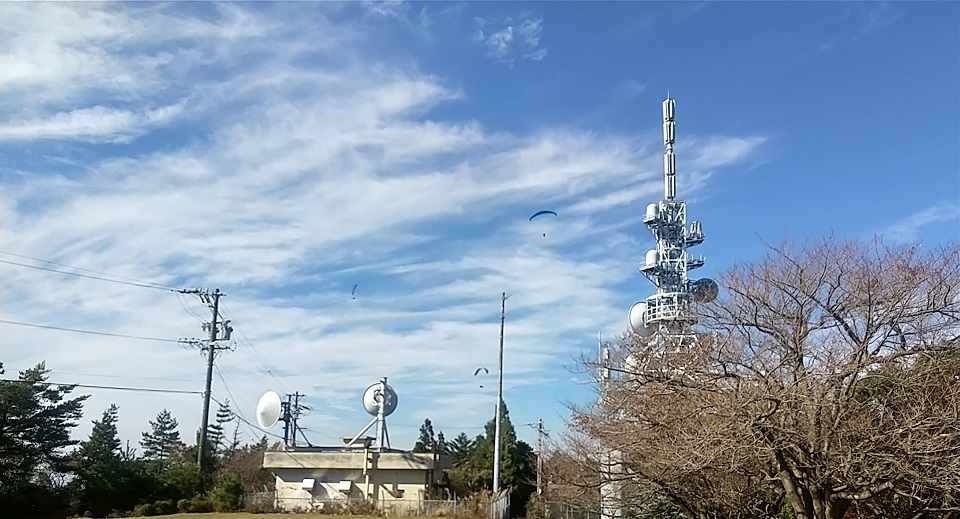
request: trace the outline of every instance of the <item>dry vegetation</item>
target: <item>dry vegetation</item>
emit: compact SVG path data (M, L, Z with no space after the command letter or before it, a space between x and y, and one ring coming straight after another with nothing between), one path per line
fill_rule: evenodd
M666 338L625 337L620 346L631 359L629 372L618 378L595 406L574 410L574 435L567 465L558 464L558 480L566 480L568 487L596 488L597 445L622 451L625 496L644 501L659 493L695 518L774 518L785 512L799 519L943 517L960 512L960 251L956 246L922 252L917 247L888 247L881 243L842 243L826 240L797 248L773 248L764 260L735 267L721 278L726 297L701 309L701 330L696 341L681 344Z

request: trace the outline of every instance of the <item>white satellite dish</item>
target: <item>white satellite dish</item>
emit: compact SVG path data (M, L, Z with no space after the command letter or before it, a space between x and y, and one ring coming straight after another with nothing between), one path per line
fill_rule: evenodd
M643 337L648 337L653 334L654 330L647 325L647 304L644 302L637 302L630 309L628 317L630 327L634 332Z
M259 400L256 411L256 418L259 425L264 428L269 428L276 424L279 419L281 411L281 400L279 395L273 391L268 391Z
M397 394L392 387L383 382L371 385L364 391L362 400L364 408L368 413L374 416L378 415L381 406L383 406L383 416L388 416L394 412L398 403L398 398ZM382 385L385 389L385 391L381 389Z

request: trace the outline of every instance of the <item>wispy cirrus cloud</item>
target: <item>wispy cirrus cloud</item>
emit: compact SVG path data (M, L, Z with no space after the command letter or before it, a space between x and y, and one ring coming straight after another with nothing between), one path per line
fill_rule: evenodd
M312 430L352 434L367 420L357 403L363 388L387 375L402 397L395 421L418 426L426 414L450 434L487 420L495 397L472 376L477 366L495 366L500 292L508 291L508 389L530 391L568 377L564 369L598 329L621 330L626 301L615 287L634 272L631 260L642 245L628 238L624 205L660 190L659 153L636 149L632 136L544 127L520 134L491 127L477 117L437 117L435 109L469 101L469 91L416 65L385 64L353 44L379 27L316 3L293 20L277 5L178 6L78 4L42 4L39 15L19 6L1 8L14 14L2 60L18 64L17 74L0 86L5 103L23 108L4 112L0 150L25 154L6 163L0 202L0 240L4 250L175 287L220 287L226 294L221 312L236 328L236 351L219 355L213 395L250 419L260 393L268 389L306 393L315 412L303 423ZM210 310L188 296L2 264L3 319L174 340L199 335ZM11 326L4 328L4 364L12 371L45 360L59 382L140 384L195 391L204 363L196 351L170 343L75 335ZM97 391L87 404L84 429L112 401L121 405L121 436L135 440L162 407L177 415L185 437L200 421L197 395L158 397ZM757 153L761 137L704 137L686 149L701 169L715 168ZM510 26L507 56L517 58L540 49L541 21L530 17ZM84 65L52 73L39 67L48 56L72 52ZM528 225L529 211L549 205L562 215L540 227ZM416 427L392 431L397 444L413 443ZM511 400L514 417L540 411ZM89 21L87 27L53 23L73 16ZM638 176L637 164L651 165Z
M60 112L40 120L8 121L0 131L0 138L7 140L67 139L112 142L125 142L146 133L151 129L167 124L183 113L185 103L178 103L140 112L136 112L101 106L96 106Z
M943 222L958 221L960 224L960 204L952 203L939 203L914 213L899 221L880 230L878 234L897 243L905 243L917 240L920 234L920 230L927 225Z
M487 55L498 61L511 64L518 58L539 61L545 58L548 53L548 49L540 44L543 29L542 24L542 18L522 17L518 21L511 18L500 20L475 19L477 29L473 35L473 40L487 47Z

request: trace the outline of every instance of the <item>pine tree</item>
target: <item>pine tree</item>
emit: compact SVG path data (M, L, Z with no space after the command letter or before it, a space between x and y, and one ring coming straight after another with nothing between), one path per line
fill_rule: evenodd
M459 467L465 464L472 455L476 443L468 437L465 433L461 432L453 441L448 444L448 449L455 467Z
M208 426L207 439L209 451L213 453L220 451L224 447L225 437L225 425L233 420L234 416L229 406L229 399L224 402L219 404L214 423Z
M48 372L43 362L34 367L21 372L17 381L0 381L0 510L18 510L39 512L59 505L54 488L42 482L51 478L42 476L67 472L68 455L62 450L79 442L70 438L70 430L75 427L82 413L82 406L88 395L70 399L66 398L76 387L69 385L50 385L46 383ZM0 374L5 373L0 362Z
M164 409L157 415L156 421L149 421L151 432L143 432L140 444L144 450L144 458L150 460L156 460L163 463L172 459L183 450L183 444L180 439L177 420L173 418L168 410Z
M425 418L424 422L420 429L419 437L413 448L413 452L423 453L428 452L433 452L433 447L436 441L432 424L429 418Z
M113 510L122 510L120 503L123 499L124 464L122 459L121 446L116 425L118 418L118 408L114 403L104 412L101 419L93 421L93 427L88 439L82 442L73 455L73 466L76 477L72 482L74 502L80 512L89 511L98 516L105 515Z
M444 435L442 431L437 434L435 451L437 454L446 455L450 455L449 444L445 439Z

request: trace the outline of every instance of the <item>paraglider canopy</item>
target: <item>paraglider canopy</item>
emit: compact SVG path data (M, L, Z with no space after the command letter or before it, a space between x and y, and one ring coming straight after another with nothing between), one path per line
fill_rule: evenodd
M530 216L528 221L532 222L536 218L545 215L549 214L550 215L557 216L557 212L550 210L541 210L536 212ZM543 233L544 238L547 233Z
M543 215L550 214L556 216L557 216L557 213L551 210L541 210L536 212L529 217L529 221L531 221L538 217Z
M481 371L486 372L484 373L489 374L489 371L484 367L480 367L475 370L474 376L477 376L480 372Z

